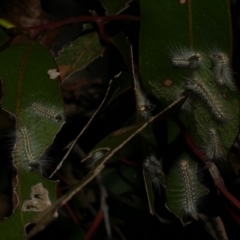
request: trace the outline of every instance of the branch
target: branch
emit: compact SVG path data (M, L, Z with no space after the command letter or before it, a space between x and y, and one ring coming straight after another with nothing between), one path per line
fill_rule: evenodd
M22 29L25 30L29 31L30 35L30 37L36 39L40 34L43 30L47 30L56 28L70 24L82 22L80 23L88 23L93 22L97 24L101 38L106 41L109 41L109 39L105 32L104 28L104 24L107 22L112 21L140 21L140 17L136 16L126 15L110 15L108 16L82 16L70 18L61 21L51 22L49 23L36 26L26 27Z

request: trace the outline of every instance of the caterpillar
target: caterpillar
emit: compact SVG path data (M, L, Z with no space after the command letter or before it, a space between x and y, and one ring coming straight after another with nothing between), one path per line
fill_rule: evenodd
M206 147L205 147L204 151L206 155L207 160L210 161L214 161L224 159L223 154L222 143L221 145L220 139L218 135L218 134L214 128L210 128L208 132L208 143L206 143Z
M174 159L174 164L168 173L168 177L166 189L166 195L167 203L166 205L170 211L180 218L183 224L189 223L193 219L198 219L198 215L200 207L202 207L202 203L204 203L206 199L205 198L209 191L200 183L198 177L203 173L202 168L198 168L199 165L193 160L185 153L182 153L181 158Z
M212 60L213 66L214 77L218 85L222 86L226 86L230 88L230 89L234 89L233 75L230 67L229 60L226 54L225 54L221 52L215 52L211 54L210 55L210 59Z
M57 109L45 107L44 105L36 102L35 102L30 105L30 106L34 113L35 113L41 117L44 117L56 122L58 122L62 120L63 120L63 116L58 112L55 110Z
M29 127L25 125L20 125L20 126L17 131L17 142L15 151L16 161L17 159L17 164L20 164L23 169L37 172L42 175L48 177L48 169L52 168L56 163L55 164L55 159L50 157L48 153L45 152L47 146L45 144L42 140L42 139L45 135L38 134L40 133L36 131L37 127Z
M196 204L196 200L194 194L193 187L191 181L192 181L191 177L192 178L191 174L192 174L189 168L187 161L181 161L180 166L181 168L184 181L185 196L184 200L185 199L184 209L185 213L195 218L195 217L197 214Z
M161 163L157 160L155 156L152 155L144 160L143 165L144 168L149 175L153 185L156 189L160 189L161 179L164 173L163 172Z
M192 51L185 47L186 48L180 48L176 51L174 52L173 50L171 53L171 61L173 65L173 66L181 68L196 69L198 69L201 65L202 61L202 57L200 53Z
M26 159L28 163L34 163L36 159L35 154L33 150L32 144L32 140L31 140L29 135L29 131L26 126L24 126L19 128L20 135L19 142L19 149L24 153L25 159Z
M192 94L191 98L195 94L199 99L203 101L211 112L214 117L221 122L224 122L226 119L222 110L222 107L219 100L217 100L213 94L213 93L210 92L209 88L204 85L200 78L194 78L185 82L183 86L186 90L189 90Z

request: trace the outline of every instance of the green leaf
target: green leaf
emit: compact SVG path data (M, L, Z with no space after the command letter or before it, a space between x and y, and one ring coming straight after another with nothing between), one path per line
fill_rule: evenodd
M127 8L127 3L131 2L131 0L117 0L113 1L109 0L99 0L105 8L107 12L106 11L106 15L113 15L117 14L126 8Z
M49 165L50 160L47 155L42 155L47 147L51 144L54 137L62 123L59 117L55 118L55 114L62 113L62 106L60 95L59 81L49 79L48 71L57 68L54 60L48 51L40 45L34 42L26 42L12 47L5 50L0 53L0 60L5 63L0 66L0 73L3 80L3 86L6 93L3 99L3 107L16 115L18 132L17 133L16 146L14 156L14 163L17 169L17 186L16 190L18 203L13 215L1 223L1 229L5 229L0 234L0 239L23 239L25 235L25 225L30 222L37 212L41 211L50 205L55 200L56 184L42 177L37 171L43 173L45 165ZM1 124L3 119L0 119ZM12 230L14 225L14 231Z
M95 31L93 32L88 32L90 28L90 24L85 27L85 32L83 32L81 36L72 42L69 46L65 46L59 53L59 55L56 60L58 66L61 73L61 78L66 78L75 72L84 68L90 63L98 57L102 55L104 49L102 45L100 44L98 35Z
M12 23L5 19L1 18L0 19L0 26L1 26L7 29L12 28L16 27L15 26L15 25L12 24Z
M107 190L114 194L118 196L119 195L124 194L131 191L134 191L134 186L136 186L140 185L141 181L140 182L141 176L141 171L135 166L131 166L121 165L118 169L114 168L107 168L102 171L101 176L102 181ZM128 181L128 182L124 180L125 179L129 180ZM124 177L122 179L121 175L122 176ZM131 183L133 184L129 184L129 182Z
M228 1L186 1L184 5L179 1L174 1L141 0L141 7L140 54L140 67L144 84L146 88L152 92L161 102L165 106L179 97L185 92L189 92L189 98L181 109L180 118L186 127L190 136L195 143L205 155L205 160L216 161L223 159L227 159L228 152L233 143L238 132L239 124L239 99L237 90L231 82L232 74L229 65L229 59L231 59L231 35L229 10ZM191 68L189 60L196 59L190 63L196 65ZM222 76L227 71L229 75ZM221 64L218 59L222 59ZM223 79L223 83L219 82Z
M206 188L202 186L199 182L197 174L197 170L198 164L185 152L184 152L172 161L175 161L170 168L168 173L168 177L166 191L166 204L170 211L174 213L182 222L184 225L192 219L198 219L198 214L199 206L209 192Z

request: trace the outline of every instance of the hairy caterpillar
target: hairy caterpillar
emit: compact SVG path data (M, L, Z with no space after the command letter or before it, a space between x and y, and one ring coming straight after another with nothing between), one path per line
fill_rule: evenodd
M153 185L156 189L160 189L161 179L162 175L163 177L163 172L161 163L154 157L156 156L151 156L147 158L146 158L143 163L143 166L146 171L149 175Z
M171 61L172 63L175 67L192 69L196 69L200 67L202 62L202 58L201 54L188 49L188 48L184 47L186 48L179 48L175 51L172 51L171 54Z
M196 94L197 97L205 103L208 108L211 112L214 117L221 122L224 122L226 119L222 110L222 107L219 100L215 98L215 97L212 92L210 92L209 88L206 86L204 84L201 80L200 78L194 78L189 80L184 83L184 88L188 90L193 94Z
M16 142L16 156L23 168L28 169L39 172L40 174L44 174L46 169L50 169L53 165L54 160L53 157L50 157L48 151L46 154L46 150L52 142L53 138L59 129L61 123L63 118L55 106L48 107L48 105L44 105L37 102L34 102L27 108L20 112L19 116L18 131Z
M50 156L48 152L45 152L47 148L50 143L42 140L45 136L44 132L41 133L37 131L38 127L39 126L29 127L25 125L20 125L17 131L17 142L15 151L16 161L17 165L21 165L22 168L26 170L35 171L42 175L47 176L47 170L52 168L55 164L55 159Z
M34 148L35 144L34 140L30 131L26 126L22 126L18 128L17 141L17 147L16 151L17 157L21 162L21 164L27 164L27 165L29 169L31 168L30 165L35 163L36 161L36 152Z
M187 223L192 219L198 219L198 214L200 205L204 202L205 198L209 191L202 185L200 183L198 177L203 173L201 168L199 169L197 163L193 160L185 153L181 157L174 160L175 162L171 168L168 174L167 189L166 187L167 206L171 212L172 212L176 215L182 220L183 224Z
M213 65L213 70L215 79L219 86L226 86L230 88L230 89L234 89L233 77L232 76L232 71L230 67L229 60L226 54L225 54L221 52L215 52L209 55L212 61Z
M44 117L56 122L63 120L63 116L58 112L57 112L55 108L49 108L39 103L35 102L30 105L30 106L34 113L40 116L40 117Z
M214 128L210 128L208 132L208 143L206 143L206 147L205 147L204 151L206 155L207 160L209 161L213 161L220 160L224 159L223 155L223 151L221 142L217 132Z
M185 198L184 210L186 213L187 214L195 218L195 217L197 214L196 203L195 203L196 201L194 197L193 187L191 181L192 181L191 176L192 178L191 173L189 167L186 161L181 161L180 165L182 172L182 173L184 180Z
M35 158L34 153L33 154L31 143L29 138L28 131L26 127L22 127L19 129L20 131L23 142L23 146L24 144L23 148L25 155L25 156L29 163L32 162L34 162Z

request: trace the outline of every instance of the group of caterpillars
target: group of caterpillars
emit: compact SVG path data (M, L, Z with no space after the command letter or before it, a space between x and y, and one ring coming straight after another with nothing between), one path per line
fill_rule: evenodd
M26 108L20 112L19 117L17 133L16 150L16 156L19 162L21 162L22 166L31 170L39 172L41 174L43 174L43 168L48 165L48 161L47 156L42 155L48 146L42 140L42 138L48 138L46 133L57 127L57 130L64 119L62 114L54 107L49 106L36 102L34 102ZM49 144L51 143L52 139L50 139L48 143ZM56 132L52 134L56 134Z
M182 106L180 111L186 111L191 112L193 103L197 100L199 102L203 105L215 124L209 122L202 128L206 128L206 135L203 141L204 142L203 146L199 146L205 157L206 161L216 162L222 160L226 160L226 155L223 150L223 144L218 129L228 122L228 118L224 111L221 97L226 92L230 92L236 90L230 65L228 56L224 53L220 51L213 51L208 54L193 51L186 48L180 48L170 53L170 61L172 66L178 69L185 69L188 74L181 85L181 95L187 94L188 98ZM186 160L184 167L181 167L176 178L186 186L181 189L168 189L169 193L174 195L174 191L178 191L181 195L183 210L186 214L195 218L198 199L194 195L194 191L197 189L191 189L191 182L195 169L188 169L188 163ZM158 188L160 184L160 177L163 173L161 161L152 156L143 161L143 166L150 177L153 185ZM208 83L206 84L207 79L203 79L206 74L214 84ZM215 94L213 87L219 88L219 95ZM185 159L180 159L180 165L184 160ZM186 176L190 176L189 180Z
M203 103L211 114L214 119L221 124L227 120L223 110L221 106L221 99L218 99L204 82L197 71L204 67L204 62L205 60L209 61L210 59L212 65L211 70L213 72L214 80L220 88L227 88L230 90L236 89L235 88L233 80L232 71L230 67L228 56L224 53L219 51L213 51L207 56L204 54L190 50L187 48L180 48L171 52L170 56L172 65L177 68L189 70L190 75L182 85L182 90L181 94L187 93L190 95L184 104L183 103L182 109L189 108L192 99L197 98ZM202 147L207 161L215 161L224 159L221 140L219 136L217 130L214 126L210 126L207 131L208 137L207 136L208 142L206 142L204 147ZM149 159L144 162L144 166L150 174L153 183L157 183L156 179L159 174L159 164L160 164L157 160Z
M210 61L211 65L210 71L213 73L213 77L212 81L217 85L223 95L225 90L230 91L236 89L234 84L232 70L229 63L229 59L227 55L220 51L211 51L208 55L195 52L186 48L183 48L171 53L171 64L175 67L189 70L189 75L190 75L182 85L183 92L190 95L182 107L182 109L187 109L191 104L192 100L196 99L200 102L202 102L214 120L217 124L205 126L203 127L207 128L208 139L204 146L200 146L205 155L207 161L215 161L222 160L225 158L222 153L222 144L216 126L222 126L229 120L226 113L225 114L222 102L224 97L220 95L219 96L214 93L213 89L206 84L206 80L204 79L204 74L200 75L199 71L205 72L204 65L206 61Z

